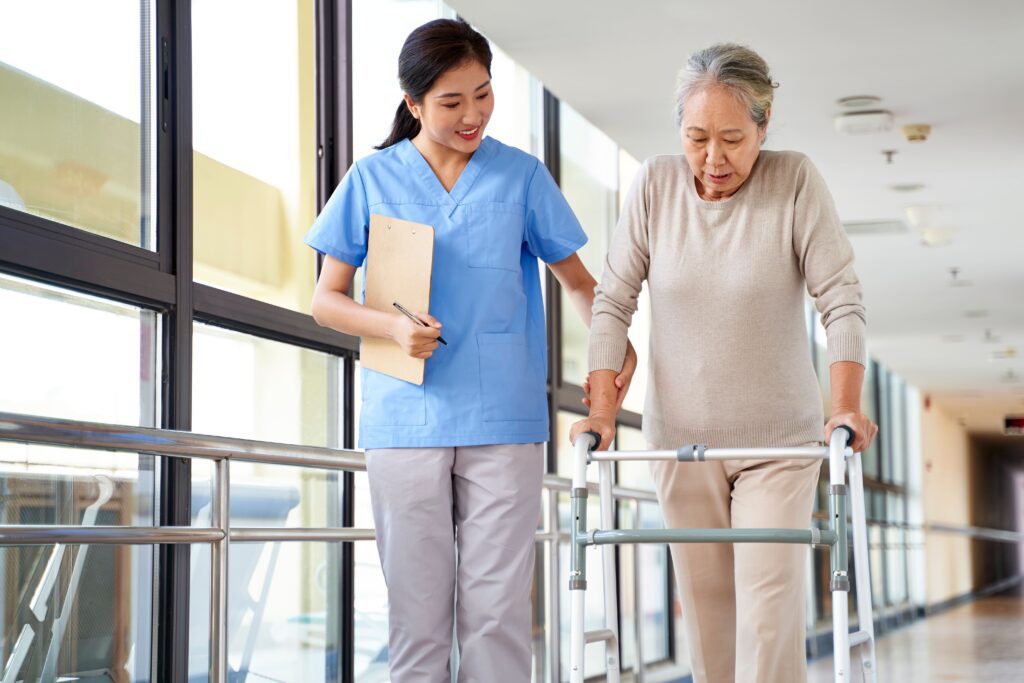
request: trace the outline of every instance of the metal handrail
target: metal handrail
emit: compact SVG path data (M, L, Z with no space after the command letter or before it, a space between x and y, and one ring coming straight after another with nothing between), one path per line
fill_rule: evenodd
M152 428L123 426L0 412L0 441L8 441L213 460L216 471L211 507L216 513L209 527L171 527L0 525L0 546L66 544L211 544L214 551L211 563L211 683L227 683L227 553L229 543L310 541L341 542L373 540L374 529L277 527L273 528L231 528L228 512L229 491L228 462L235 461L347 471L365 471L365 456L361 451L294 445ZM549 474L542 479L548 498L547 530L537 532L536 541L547 543L550 550L549 587L550 623L557 624L561 582L557 545L567 541L570 534L559 530L558 502L561 495L572 490L570 478ZM867 522L874 525L962 535L996 541L1023 543L1024 533L1003 530L932 523L918 526L904 522ZM652 491L616 486L611 489L614 499L632 502L635 515L643 502L657 503L657 495ZM549 629L549 666L558 671L559 629ZM639 614L639 590L634 596L634 613ZM598 483L588 483L589 490L598 491Z
M365 458L361 451L277 443L154 428L124 426L0 412L0 441L12 441L101 450L123 451L189 458L215 460L226 459L257 463L312 467L335 470L365 471Z

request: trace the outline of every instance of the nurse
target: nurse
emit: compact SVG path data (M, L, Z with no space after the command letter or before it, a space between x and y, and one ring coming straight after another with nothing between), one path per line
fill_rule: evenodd
M495 105L490 75L491 52L486 39L461 20L435 20L415 29L405 42L399 58L399 82L405 94L387 138L376 153L353 164L307 236L307 243L326 256L312 303L316 322L351 335L394 339L410 356L427 359L422 386L363 369L360 444L365 450L378 547L389 595L391 681L400 683L448 681L454 618L460 656L459 681L526 683L531 679L531 591L545 443L549 437L545 321L537 258L547 263L588 326L596 283L576 254L587 238L548 171L536 158L483 135ZM365 261L371 212L427 224L436 230L429 311L416 312L426 328L396 312L369 310L349 297L354 272ZM631 348L616 382L622 401L637 363ZM449 344L438 347L441 333Z

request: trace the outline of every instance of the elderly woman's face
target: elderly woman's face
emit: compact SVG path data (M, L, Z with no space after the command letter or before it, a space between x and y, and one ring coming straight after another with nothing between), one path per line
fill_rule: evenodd
M765 132L752 121L746 107L740 99L724 88L714 86L692 94L685 103L683 120L680 131L686 158L696 179L696 188L701 197L708 200L723 199L733 194L748 177L757 158Z

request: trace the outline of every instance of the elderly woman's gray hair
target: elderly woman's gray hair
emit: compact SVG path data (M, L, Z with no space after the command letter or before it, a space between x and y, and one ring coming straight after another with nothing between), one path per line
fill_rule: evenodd
M769 108L772 102L774 88L779 87L771 78L767 63L755 51L740 45L729 43L719 43L692 54L679 74L676 91L676 124L681 125L686 101L694 93L712 86L725 86L743 101L753 122L761 129L767 124Z

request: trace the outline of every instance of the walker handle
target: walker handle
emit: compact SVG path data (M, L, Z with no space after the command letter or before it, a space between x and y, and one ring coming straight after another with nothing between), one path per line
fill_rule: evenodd
M833 431L833 436L836 431L841 430L845 430L848 435L847 445L852 444L852 443L856 437L854 430L850 427L846 425L838 425Z
M594 431L590 430L583 433L583 435L588 435L593 437L594 441L593 445L588 449L588 453L599 449L602 440L600 434Z

